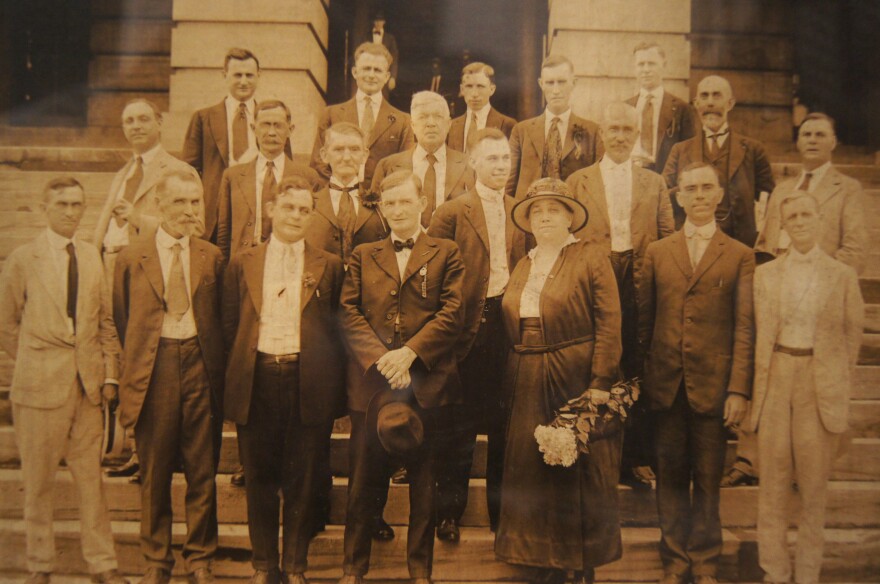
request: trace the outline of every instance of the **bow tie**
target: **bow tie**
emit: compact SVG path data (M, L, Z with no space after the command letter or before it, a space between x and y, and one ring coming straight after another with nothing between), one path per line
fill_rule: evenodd
M329 189L332 190L340 191L344 193L359 192L359 186L344 187L333 183L329 183Z
M725 136L729 134L729 129L716 133L711 133L707 134L707 138L710 139L717 139L723 136Z
M411 237L405 241L396 240L392 240L392 243L396 252L401 252L404 248L408 249L412 249L414 245L414 241Z

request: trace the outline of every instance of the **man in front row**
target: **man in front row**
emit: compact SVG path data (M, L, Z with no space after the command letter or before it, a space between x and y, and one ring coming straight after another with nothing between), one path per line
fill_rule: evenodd
M751 249L722 232L715 223L715 210L723 195L716 170L707 163L699 162L681 169L677 200L687 214L683 229L648 246L639 291L639 340L649 348L644 393L656 411L657 501L661 531L660 554L664 569L662 584L714 584L722 547L720 512L720 481L723 473L727 434L725 426L736 428L744 416L752 385L753 334L752 284L755 261Z
M364 244L354 249L343 289L341 303L342 324L350 352L347 381L353 455L344 545L344 575L339 584L361 584L369 568L371 544L371 525L388 489L386 466L392 453L404 455L409 477L410 516L407 546L407 565L415 584L430 584L435 516L435 449L443 407L460 402L461 392L454 349L462 330L462 291L464 267L458 247L451 241L433 238L422 231L420 217L427 203L420 193L422 184L412 172L403 171L389 174L380 185L382 209L392 232L389 238L374 244ZM393 403L379 409L378 399L390 399ZM378 414L368 417L368 407Z
M100 469L102 426L101 401L115 399L119 364L119 344L113 327L100 255L93 246L73 239L86 207L82 185L72 177L52 179L44 188L40 205L46 215L49 227L31 242L13 251L5 262L0 280L0 345L15 362L10 398L16 442L20 454L24 495L24 519L26 539L27 584L49 584L55 561L53 522L53 486L58 464L64 457L79 495L82 549L93 583L122 584L128 582L119 575Z
M822 222L818 200L801 190L776 193L782 198L779 208L782 224L792 243L786 255L757 268L755 275L755 298L756 344L754 394L749 429L757 432L761 477L758 501L758 543L760 564L765 573L764 582L781 583L793 581L787 539L792 478L796 479L801 507L798 529L794 582L818 583L822 564L827 485L840 435L848 428L849 393L862 339L864 308L855 269L831 257L821 248Z
M237 424L246 481L248 520L254 570L253 584L306 584L307 553L316 518L315 501L321 457L326 455L334 418L341 413L344 388L343 349L337 323L337 310L344 272L341 259L303 241L315 213L310 182L296 175L281 182L277 198L266 206L274 227L268 242L241 252L233 258L224 277L223 326L230 357L226 375L225 416ZM283 552L279 571L278 535L281 498L283 494Z
M180 458L187 484L185 501L187 532L183 547L183 557L190 581L197 584L212 582L211 564L216 550L218 533L214 481L218 462L222 425L222 402L225 359L220 318L221 285L224 262L220 249L198 237L202 219L202 188L199 178L186 171L170 171L158 181L155 197L161 220L156 233L125 248L117 260L113 292L115 324L124 349L125 365L120 383L120 420L127 429L133 427L141 461L141 547L148 569L140 584L167 584L174 562L171 549L172 525L171 487L173 474Z

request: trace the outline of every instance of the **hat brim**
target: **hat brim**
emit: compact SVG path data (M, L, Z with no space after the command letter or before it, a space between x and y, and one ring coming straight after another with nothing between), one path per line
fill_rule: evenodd
M403 390L392 390L388 385L374 394L371 398L368 404L365 420L365 429L368 436L368 440L374 441L373 443L384 449L381 443L378 433L378 423L379 413L383 407L393 402L409 403L413 396L412 385Z
M589 216L587 211L583 204L576 199L557 194L548 193L533 196L522 200L515 204L512 210L512 221L520 230L531 234L532 232L528 216L529 209L535 203L542 200L554 200L563 205L571 211L573 216L570 230L571 234L582 229L587 225Z

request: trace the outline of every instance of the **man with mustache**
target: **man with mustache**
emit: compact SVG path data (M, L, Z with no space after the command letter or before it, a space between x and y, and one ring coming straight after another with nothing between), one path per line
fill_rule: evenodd
M221 288L224 260L219 248L199 238L203 201L200 179L187 171L171 171L158 180L154 196L161 222L153 236L143 238L123 251L117 261L113 293L113 312L118 335L123 345L125 365L119 385L120 419L125 428L134 428L142 467L140 543L148 568L141 584L168 584L174 562L171 547L172 527L171 482L179 458L182 462L186 484L186 515L187 533L183 546L183 559L191 583L200 584L214 581L210 568L217 546L218 533L214 481L219 455L222 426L222 403L225 357L221 325Z
M717 170L723 195L716 209L716 220L719 228L727 234L750 247L754 246L757 236L755 208L763 193L768 194L773 191L775 184L769 160L762 143L731 130L728 124L728 115L736 103L728 80L712 75L706 77L699 82L695 99L695 106L703 126L702 134L675 145L672 149L663 171L664 176L670 189L674 189L680 180L680 171L694 162L706 162ZM685 214L680 205L673 203L677 229L685 222Z

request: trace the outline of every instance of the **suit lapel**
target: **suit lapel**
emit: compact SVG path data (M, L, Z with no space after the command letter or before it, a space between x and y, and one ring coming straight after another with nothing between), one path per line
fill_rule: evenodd
M383 99L378 112L377 111L375 122L370 134L368 145L371 148L375 143L391 126L393 122L392 119L394 117L391 111L391 107L385 99Z
M673 257L680 270L689 281L693 274L686 238L682 229L669 236L670 244L672 247Z
M305 308L315 293L322 278L326 265L326 261L324 257L319 254L309 245L305 244L304 254L303 285L300 304L302 313Z
M225 167L229 167L228 125L227 124L225 100L210 110L209 119L209 127Z
M159 300L164 304L164 280L156 244L154 239L146 240L143 249L141 260L141 265L145 273L147 278Z
M454 188L461 178L467 168L467 163L465 157L457 152L447 147L446 150L446 171L444 191L444 199L448 201Z
M465 215L467 220L472 226L486 250L488 254L490 249L488 232L484 212L478 195L474 192L473 194L469 195L465 203Z
M674 132L669 130L669 126L674 122L674 115L673 100L671 95L664 91L664 95L661 102L660 111L658 122L657 135L657 140L658 146L662 139L665 132L671 134Z
M643 169L633 164L632 169L631 211L630 217L631 231L634 234L638 232L643 222L637 220L638 213L643 203L643 198L647 192L647 187L646 183L647 177L643 172L639 172ZM635 237L632 238L635 242Z
M358 208L354 230L355 234L359 231L372 215L372 210L364 206L362 197L360 200L360 205L359 203Z
M529 121L528 135L539 160L543 157L544 139L545 113Z
M500 115L494 108L490 106L489 112L487 116L486 124L486 128L495 128L500 129L502 125Z
M594 166L584 175L588 182L587 194L593 201L599 211L599 215L606 225L610 227L610 220L605 191L600 168L598 166Z
M569 122L566 134L564 138L562 152L560 155L560 161L566 158L575 148L574 137L574 129L576 125L579 125L580 119L578 118L572 113L569 117Z
M202 275L205 267L206 259L205 251L202 247L198 239L190 237L190 284L191 294L194 299L197 290L202 279Z
M842 178L839 172L832 166L826 173L820 182L811 194L815 197L820 207L827 201L833 197L839 190L842 183Z
M431 239L423 232L416 241L404 271L404 275L401 283L405 283L410 277L428 263L438 251L437 243L428 240Z
M518 230L511 219L512 215L512 210L514 205L514 201L512 197L504 196L503 198L505 209L505 230L506 252L509 264L507 269L512 273L516 266L510 263L514 239Z
M730 157L728 169L728 181L732 178L744 160L746 149L742 139L738 134L731 132L729 138Z
M322 215L335 227L339 227L336 215L333 210L330 192L329 193L329 188L326 187L316 195L316 210Z
M144 196L146 192L156 184L163 175L168 165L168 154L160 147L151 164L144 167L144 177L134 197L133 204L135 204Z
M252 215L256 216L256 159L241 168L238 176L239 186L239 190L243 195L246 203Z
M566 260L567 254L571 247L571 245L567 245L562 248L548 275L540 295L539 302L539 311L541 315L546 314L544 302L550 295L545 293L555 285L556 277ZM543 319L542 321L542 330L543 328Z
M54 257L48 239L48 235L42 234L40 244L34 247L35 264L38 277L49 293L59 311L62 316L67 317L67 299L65 296L61 278L57 277L57 268L54 262Z
M267 244L263 243L246 251L249 256L242 264L246 285L257 315L261 314L263 294L263 277L265 267Z
M390 236L382 241L370 254L380 269L387 273L399 286L401 282L396 256Z
M726 237L721 230L717 227L716 232L710 241L699 262L695 268L692 276L689 282L688 289L692 288L708 269L721 255L725 249ZM687 251L686 244L685 251Z

